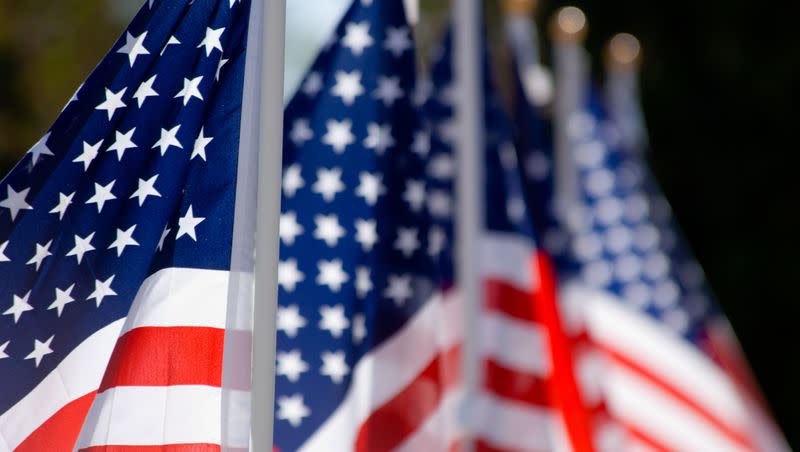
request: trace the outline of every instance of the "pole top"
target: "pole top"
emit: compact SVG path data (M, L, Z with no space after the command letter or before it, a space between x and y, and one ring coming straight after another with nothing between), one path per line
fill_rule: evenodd
M620 67L638 67L641 62L641 46L640 42L634 35L627 33L618 33L609 40L606 51L606 56L607 64Z
M555 42L580 44L585 40L588 30L588 22L586 16L582 10L576 7L568 6L559 9L551 19L550 28L551 37Z
M531 16L536 10L539 4L538 0L503 0L502 4L504 12L508 15L513 16Z

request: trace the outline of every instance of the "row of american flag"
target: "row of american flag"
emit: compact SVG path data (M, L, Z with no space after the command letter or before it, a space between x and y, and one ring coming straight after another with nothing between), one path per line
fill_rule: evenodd
M249 450L250 417L249 392L254 385L275 385L274 448L278 451L631 451L711 452L788 450L755 386L736 342L646 165L644 129L581 71L574 81L571 106L554 117L540 104L548 83L530 50L535 28L528 18L509 17L506 25L513 62L511 109L498 93L485 34L481 34L483 82L479 93L486 142L481 145L483 219L479 240L480 314L476 329L466 330L458 279L457 192L460 126L452 33L446 30L423 74L418 73L414 29L400 0L354 0L286 107L279 243L276 376L274 382L249 381L249 343L253 250L244 224L252 222L254 107L260 42L252 36L261 0L148 0L112 50L71 98L54 124L0 183L0 451L191 452ZM466 338L477 343L479 386L472 392L461 383Z

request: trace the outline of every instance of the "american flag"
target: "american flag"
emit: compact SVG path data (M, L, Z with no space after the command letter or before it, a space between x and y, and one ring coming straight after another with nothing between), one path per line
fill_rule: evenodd
M761 402L729 324L713 301L703 273L679 233L669 205L658 190L641 154L619 147L615 128L602 108L602 100L594 93L583 108L569 119L570 151L576 167L579 198L566 212L564 224L569 236L570 254L577 264L577 272L564 289L565 304L580 307L591 344L603 357L593 376L607 411L620 430L616 438L605 437L605 448L629 451L788 451Z
M0 451L131 450L219 450L222 443L222 365L232 252L243 90L250 1L148 0L111 51L69 101L53 126L0 184L0 387ZM247 446L248 427L240 445Z
M429 145L410 100L415 84L415 55L412 33L401 2L358 0L348 9L335 33L310 70L286 111L286 123L280 256L275 442L280 451L341 451L434 450L415 446L430 435L438 436L436 412L458 366L456 336L447 329L459 320L439 295L429 239L430 222L426 211L425 162Z
M479 335L482 368L481 387L477 395L467 395L472 414L468 421L477 439L477 449L483 451L592 451L590 427L573 372L574 362L556 301L555 276L550 259L537 247L528 201L524 193L511 122L504 111L489 70L488 51L484 49L484 92L476 94L484 97L484 121L487 133L484 159L486 216L479 245L484 294ZM432 74L432 96L424 103L434 143L428 160L429 208L436 223L433 232L445 246L440 258L445 290L454 295L454 269L453 228L454 164L457 127L454 117L455 94L452 65L452 43L449 34L440 49Z

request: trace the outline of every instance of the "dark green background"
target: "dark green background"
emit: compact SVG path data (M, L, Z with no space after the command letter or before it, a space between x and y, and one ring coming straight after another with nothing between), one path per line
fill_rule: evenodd
M800 372L796 349L799 341L800 223L796 161L800 94L800 43L797 8L773 2L706 0L692 2L621 1L573 2L585 10L591 22L587 45L598 63L606 39L620 30L635 33L644 44L643 98L653 149L649 159L684 229L735 328L778 419L795 447L800 446ZM0 3L0 168L3 172L44 132L73 92L123 29L113 21L106 0L28 0ZM551 1L543 5L541 18L566 3ZM441 9L441 2L426 1L427 9Z

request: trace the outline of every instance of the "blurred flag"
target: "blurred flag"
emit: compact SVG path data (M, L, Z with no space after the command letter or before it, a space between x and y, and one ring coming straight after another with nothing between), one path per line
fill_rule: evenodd
M116 450L218 450L223 442L223 356L233 250L240 238L233 235L238 190L254 189L253 182L236 180L240 145L255 130L240 129L250 1L148 1L110 52L71 99L54 125L0 184L0 385L0 449L23 451ZM243 422L244 435L236 445L247 448L249 422Z
M276 395L276 446L283 451L400 451L443 450L435 446L418 446L437 441L447 427L436 414L457 377L459 341L455 305L440 298L428 239L430 226L425 208L424 161L428 146L417 125L419 118L409 99L415 85L415 45L401 2L356 1L352 5L287 108L281 230L280 295Z
M484 156L486 216L480 244L480 263L485 292L478 336L482 363L482 381L479 395L467 394L470 420L480 451L518 450L531 451L593 451L588 417L578 392L569 342L564 332L556 299L555 275L549 258L538 249L525 196L510 122L504 111L490 75L487 55L484 49L484 84L482 94L485 105L484 117L487 141ZM439 256L446 290L455 294L454 280L453 213L455 150L458 129L454 116L455 96L459 95L453 82L451 38L447 37L441 49L432 74L432 96L426 101L423 88L419 101L424 103L433 139L428 159L427 200L430 212L437 224L432 230L431 251Z
M755 403L757 392L743 383L741 368L742 357L728 323L710 297L703 273L687 249L671 216L670 207L656 187L641 155L620 149L617 131L604 110L599 96L593 94L583 109L569 117L570 151L575 165L578 199L568 209L564 218L570 239L570 251L577 265L577 274L563 290L566 303L581 310L590 341L602 356L602 364L593 375L611 417L622 430L615 450L738 451L787 451L780 436L771 433L771 420Z

